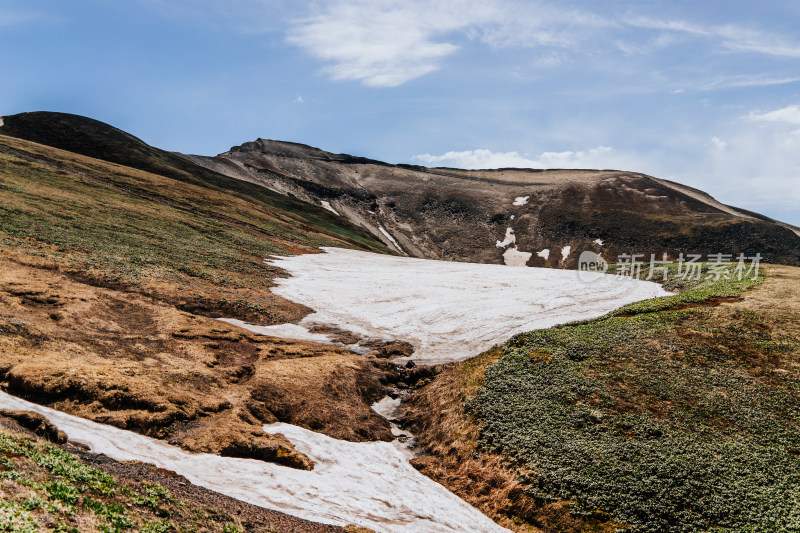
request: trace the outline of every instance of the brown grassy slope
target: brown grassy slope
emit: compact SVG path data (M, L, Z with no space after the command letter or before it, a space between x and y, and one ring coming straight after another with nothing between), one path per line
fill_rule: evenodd
M191 450L261 458L307 468L309 464L286 440L265 435L260 428L262 422L282 421L298 424L339 438L361 440L390 439L388 424L368 407L382 394L383 363L330 347L256 336L205 317L230 316L261 323L284 322L301 318L308 309L271 294L269 287L281 271L263 264L263 258L273 254L312 253L321 245L383 249L375 240L353 241L351 225L326 214L326 223L313 227L296 214L200 185L188 183L0 135L0 379L8 391L71 413L169 440Z
M702 396L686 398L684 403L666 402L653 391L640 388L653 368L663 373L671 367L705 369L710 372L740 372L756 383L774 391L776 399L787 392L786 377L800 373L797 348L800 344L800 268L770 265L765 284L742 294L739 300L712 307L700 307L664 315L667 326L646 342L647 349L630 349L624 344L616 346L613 361L620 360L619 376L604 393L606 397L602 406L605 424L626 413L646 412L655 419L665 421L698 412L695 404L706 395L724 398L740 391L710 390L696 391ZM535 467L522 465L510 457L491 453L479 447L480 422L465 411L465 404L483 386L485 369L505 354L506 347L498 347L470 361L446 367L431 383L415 393L409 402L404 418L419 437L419 442L431 455L415 460L415 467L440 482L499 522L518 531L603 531L617 527L610 520L613 508L589 518L570 516L569 502L549 502L529 497L523 491L536 476ZM735 432L739 421L715 414L703 422L705 434ZM535 351L529 357L549 358L546 353ZM602 370L603 362L596 366L589 360L586 367ZM778 416L792 405L776 406ZM677 374L673 387L685 387ZM627 318L611 320L613 324Z
M383 363L333 347L259 336L211 319L181 311L168 304L130 292L101 288L74 281L63 275L5 257L0 260L0 377L7 392L89 419L168 440L189 450L258 458L304 468L311 466L284 438L268 436L261 429L261 423L280 421L297 424L335 437L358 441L391 438L387 422L368 407L382 396Z

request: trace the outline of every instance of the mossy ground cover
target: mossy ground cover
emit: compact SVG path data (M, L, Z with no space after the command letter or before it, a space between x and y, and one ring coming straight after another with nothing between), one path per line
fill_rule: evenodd
M239 520L213 509L204 509L177 499L163 486L146 482L133 484L121 482L109 474L84 463L79 457L59 447L16 434L12 431L0 430L0 532L30 533L48 531L65 533L138 531L152 533L204 531L237 532L252 529Z
M378 241L351 224L323 210L289 199L278 201L272 196L247 198L239 191L229 192L201 184L195 184L35 144L10 137L0 136L0 247L34 257L39 263L52 265L91 283L137 290L177 304L188 310L242 318L266 323L296 319L297 309L269 293L269 285L279 271L262 263L265 257L315 251L318 246L335 246L387 251Z
M800 375L794 365L798 352L798 338L774 327L774 317L765 311L734 306L680 308L680 304L733 296L763 280L699 282L679 296L638 304L601 319L518 335L504 346L501 360L486 369L484 385L466 406L482 425L479 442L483 449L498 452L532 472L520 478L529 497L541 503L570 500L572 514L626 524L634 531L707 531L718 527L735 531L798 531L800 524Z

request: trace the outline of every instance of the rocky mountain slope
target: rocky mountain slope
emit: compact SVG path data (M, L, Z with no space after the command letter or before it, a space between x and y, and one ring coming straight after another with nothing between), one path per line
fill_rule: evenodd
M316 204L343 216L399 252L416 257L473 262L519 264L553 267L574 267L582 250L601 252L610 261L622 253L669 254L675 258L680 253L762 254L766 261L800 265L800 230L760 215L721 204L702 191L639 173L611 170L538 170L524 169L464 170L391 164L344 154L335 154L300 144L259 139L236 147L215 157L185 156L190 161L223 174Z

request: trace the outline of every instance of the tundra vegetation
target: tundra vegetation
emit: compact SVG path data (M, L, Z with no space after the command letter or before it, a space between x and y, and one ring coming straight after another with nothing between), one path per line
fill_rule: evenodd
M521 334L472 361L450 366L414 396L406 417L432 456L419 459L416 465L504 523L520 531L710 531L796 531L800 526L800 372L797 361L800 345L800 268L769 266L767 277L740 281L720 279L684 284L679 295L633 304L599 319Z
M46 531L73 533L93 531L108 533L135 531L150 533L193 531L239 532L251 529L250 524L214 508L204 508L195 504L178 500L163 486L147 482L122 482L110 474L86 463L77 456L53 444L5 427L0 428L0 531L27 533Z

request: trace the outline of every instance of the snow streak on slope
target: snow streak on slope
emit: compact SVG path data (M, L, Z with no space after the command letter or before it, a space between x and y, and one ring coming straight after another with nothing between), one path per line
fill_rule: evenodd
M326 247L325 253L301 255L269 261L288 271L292 277L278 280L273 292L314 309L315 313L305 318L300 325L324 324L355 332L364 336L408 341L418 349L411 358L418 362L437 363L460 360L476 355L517 333L582 319L596 317L628 303L667 294L658 284L606 275L591 283L581 282L576 271L535 268L509 268L505 266L437 261L385 255ZM280 326L259 328L260 333L281 336Z
M282 433L301 451L317 463L313 471L302 471L256 460L231 458L205 454L191 454L164 442L121 429L92 422L22 400L0 391L0 407L38 412L68 434L70 441L88 445L92 451L122 461L142 461L176 472L195 484L246 502L318 522L339 525L355 524L371 528L377 532L418 533L503 532L507 531L443 487L416 471L392 444L383 442L355 443L334 439L293 425L280 423L264 426L267 433Z

